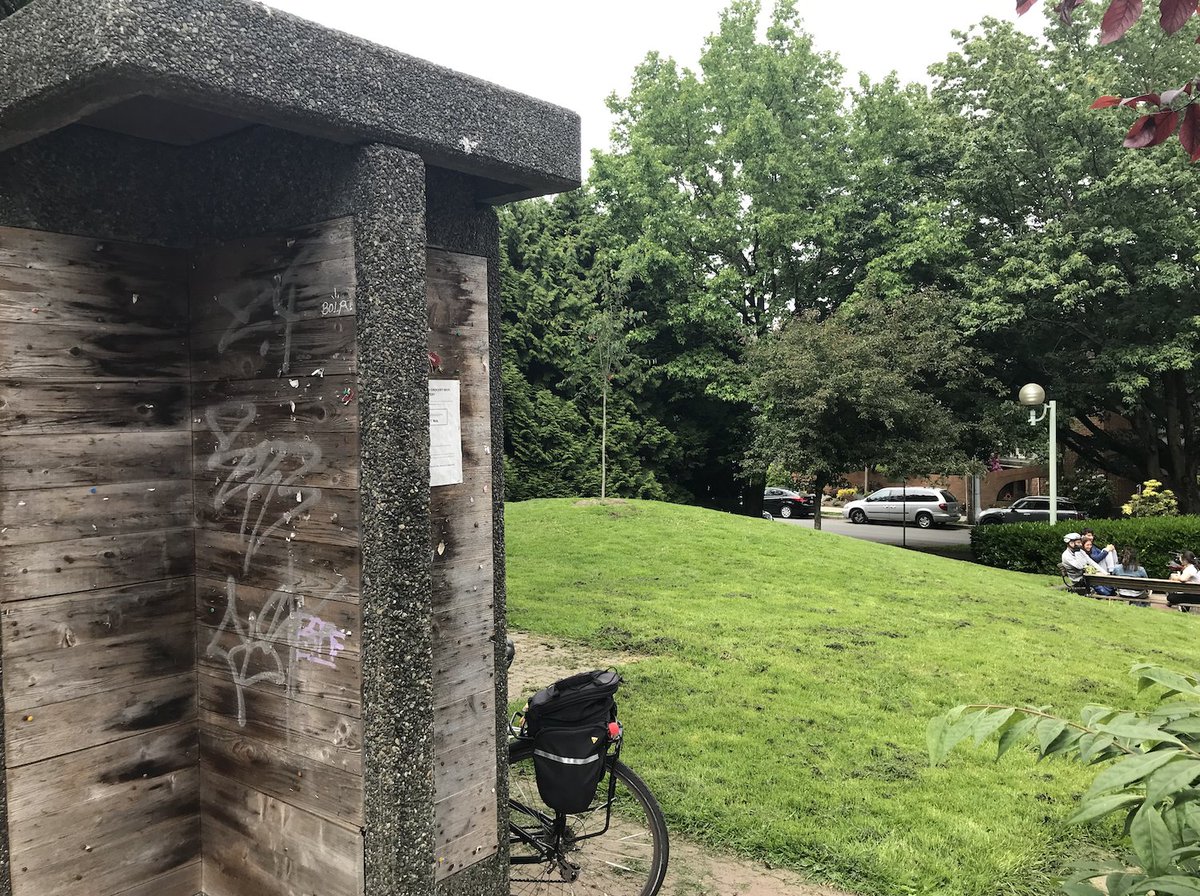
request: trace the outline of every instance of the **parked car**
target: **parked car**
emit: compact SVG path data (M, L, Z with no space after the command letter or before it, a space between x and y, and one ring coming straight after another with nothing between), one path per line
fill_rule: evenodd
M1049 498L1044 496L1031 496L1019 499L1010 506L1005 508L1001 507L988 509L981 512L977 521L978 525L1021 522L1049 521ZM1079 510L1073 501L1060 498L1056 502L1056 514L1058 519L1085 519L1085 514Z
M946 489L915 486L882 488L864 498L847 503L843 508L843 516L857 524L869 522L911 522L921 528L925 528L957 522L962 516L962 508L956 497Z
M813 515L816 504L815 494L803 494L781 488L769 487L764 490L763 505L763 517L769 517L779 516L785 519L809 517Z

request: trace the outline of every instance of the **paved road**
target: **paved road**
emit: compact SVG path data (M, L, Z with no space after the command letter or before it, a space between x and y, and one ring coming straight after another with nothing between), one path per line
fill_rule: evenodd
M968 544L970 529L963 527L934 528L925 530L910 526L905 529L897 524L854 524L844 519L825 516L822 521L824 532L859 538L875 542L921 548ZM777 518L776 523L812 528L814 522L810 519L798 520L784 520Z

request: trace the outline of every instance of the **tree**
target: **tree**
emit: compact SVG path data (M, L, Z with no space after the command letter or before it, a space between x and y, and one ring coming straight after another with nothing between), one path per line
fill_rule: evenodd
M630 328L646 315L621 304L627 289L611 269L602 267L597 307L579 330L581 342L578 354L581 363L565 382L577 388L599 393L601 406L600 479L600 499L607 498L607 461L609 396L616 382L636 374L642 365L632 349Z
M652 373L670 427L693 449L681 483L704 504L749 508L761 501L761 474L742 476L743 434L751 427L744 356L746 345L799 308L826 307L834 302L829 283L836 275L831 246L830 202L840 188L845 140L839 66L829 57L814 51L810 37L800 30L793 3L779 2L772 12L764 42L757 39L758 2L736 0L722 14L718 31L709 37L696 73L652 52L635 72L629 95L608 100L616 118L612 152L596 154L590 180L600 208L607 217L622 270L630 277L629 306L646 313L644 353L655 362Z
M984 416L999 405L998 386L979 376L980 357L966 343L945 296L928 291L894 300L860 295L824 319L810 311L793 318L779 333L762 338L750 358L758 417L749 463L764 467L774 462L810 477L818 494L843 471L883 463L897 475L913 475L965 465L995 441L994 429ZM819 514L813 524L820 529Z
M1165 146L1134 155L1118 149L1120 123L1087 111L1086 97L1131 78L1173 79L1200 68L1200 52L1162 54L1150 29L1136 28L1107 52L1088 44L1078 31L1053 23L1044 46L993 19L935 70L934 100L942 108L948 144L960 160L947 185L957 215L967 223L971 260L961 272L972 299L964 319L977 346L995 358L995 376L1006 383L1042 382L1074 425L1060 431L1060 440L1091 464L1135 481L1160 478L1178 493L1183 510L1200 509L1197 475L1200 458L1200 237L1192 213L1200 199L1200 183L1182 158Z
M1142 93L1126 98L1116 95L1103 95L1092 104L1091 109L1147 106L1158 110L1143 114L1135 120L1125 137L1123 145L1127 148L1145 148L1158 145L1166 141L1178 131L1180 142L1193 162L1200 160L1200 112L1193 99L1193 93L1200 85L1200 80L1190 78L1177 87L1159 92ZM1099 43L1108 44L1122 38L1138 21L1144 12L1142 0L1111 0L1100 22ZM1197 12L1197 4L1191 0L1160 0L1159 26L1168 35L1173 35L1182 29ZM1072 25L1075 11L1085 0L1060 0L1055 9L1064 25ZM1017 0L1017 14L1021 15L1028 11L1038 0Z
M503 366L506 487L510 499L591 494L603 478L606 489L631 497L682 499L682 493L671 486L685 450L660 420L663 412L640 379L637 390L603 398L599 392L580 388L592 372L584 348L588 344L583 332L602 310L600 302L611 267L604 260L604 217L596 212L590 192L578 189L549 201L533 200L501 208L501 289L503 313Z

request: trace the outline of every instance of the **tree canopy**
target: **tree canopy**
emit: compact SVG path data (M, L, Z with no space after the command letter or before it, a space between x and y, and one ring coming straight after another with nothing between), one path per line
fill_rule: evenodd
M1051 19L1043 42L1021 34L1010 23L988 20L961 38L960 49L933 68L933 89L888 79L843 90L837 61L814 50L789 1L774 6L763 38L757 37L758 3L734 0L707 41L696 72L652 52L635 71L628 94L609 99L617 118L611 151L596 154L588 185L554 200L527 203L502 212L505 316L506 455L513 497L599 492L602 432L607 432L611 492L753 510L767 464L776 460L820 483L861 465L885 463L897 470L947 471L1040 437L1014 415L1016 389L1035 379L1060 403L1061 439L1092 466L1138 480L1160 479L1177 492L1185 509L1200 509L1196 480L1200 447L1197 181L1185 158L1162 145L1137 154L1121 150L1122 121L1087 107L1097 93L1128 94L1135 83L1180 81L1199 69L1196 48L1164 47L1161 27L1146 21L1103 49L1089 38L1102 26L1100 7L1075 4L1073 27ZM638 377L614 378L606 415L603 394L577 388L606 303L605 276L620 283L619 309Z

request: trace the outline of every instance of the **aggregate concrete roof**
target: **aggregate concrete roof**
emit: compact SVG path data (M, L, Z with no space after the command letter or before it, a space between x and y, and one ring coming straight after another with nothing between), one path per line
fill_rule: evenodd
M493 202L568 190L580 182L580 117L571 111L310 22L250 0L35 0L0 22L0 152L76 122L174 143L191 144L258 123L345 143L382 143L419 153L428 164L476 175Z

